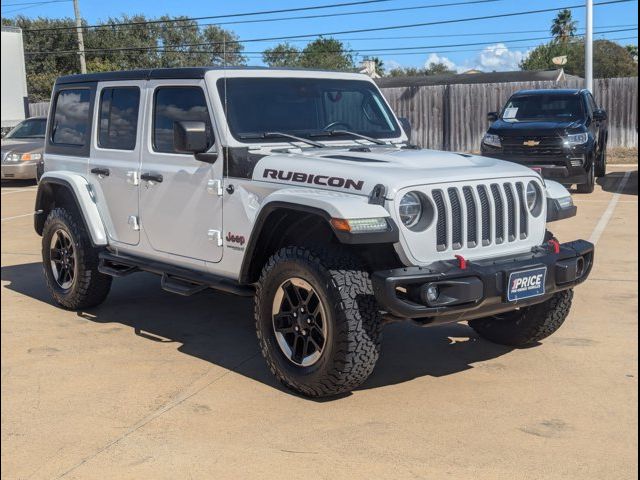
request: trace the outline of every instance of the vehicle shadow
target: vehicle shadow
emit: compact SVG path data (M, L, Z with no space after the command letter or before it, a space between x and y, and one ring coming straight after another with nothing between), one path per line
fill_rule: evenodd
M183 297L167 293L160 289L159 278L151 274L139 273L114 281L109 298L97 308L77 313L80 319L101 324L116 323L131 327L135 334L146 341L174 343L179 351L223 367L288 393L273 377L261 359L254 330L252 300L209 290L191 297ZM473 368L473 364L496 358L509 352L512 348L493 344L479 339L466 324L454 324L421 329L408 323L398 323L385 327L381 356L373 374L359 389L371 389L405 382L424 376L440 377L454 374ZM42 268L40 262L2 267L1 272L2 281L9 283L4 287L42 302L53 304L42 276Z
M627 172L622 171L609 173L604 177L598 178L597 182L605 192L620 193L626 195L633 195L638 196L638 170L636 170L631 172L629 177L623 189L619 192L619 187L621 186L621 182Z
M6 179L1 181L0 187L5 188L10 188L8 187L16 188L29 187L37 185L36 179L30 180L14 180Z

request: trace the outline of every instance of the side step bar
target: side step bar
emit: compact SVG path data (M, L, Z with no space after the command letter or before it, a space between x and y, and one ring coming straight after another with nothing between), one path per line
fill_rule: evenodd
M117 255L106 251L99 254L99 264L98 269L101 273L115 277L122 277L138 271L143 271L161 275L161 287L167 291L186 296L192 295L208 288L246 297L253 296L255 292L253 286L240 284L226 278L203 272L194 271L178 267L153 260L143 259L126 255Z

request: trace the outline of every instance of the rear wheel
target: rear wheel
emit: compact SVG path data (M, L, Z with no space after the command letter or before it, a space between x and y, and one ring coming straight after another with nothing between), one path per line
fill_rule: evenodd
M607 149L606 144L602 146L596 166L595 176L599 178L606 176L607 158Z
M42 244L43 267L48 287L55 301L65 308L74 310L92 307L101 303L106 297L110 289L112 277L103 274L98 271L98 250L92 246L91 241L84 227L69 210L62 208L54 208L47 218L43 229Z
M482 337L492 342L505 345L522 347L532 345L549 336L561 327L570 311L573 295L573 289L555 293L549 300L542 303L503 314L485 318L469 321L469 325Z
M595 173L596 165L597 164L593 163L589 166L589 170L585 173L587 173L587 179L585 183L577 185L577 191L580 193L585 193L585 194L594 192L595 186Z
M342 251L315 252L302 247L288 247L282 249L270 258L264 268L257 286L255 298L255 315L257 335L262 353L271 371L285 386L302 394L313 397L329 396L351 391L365 381L373 370L379 354L380 344L380 319L369 276L352 256Z

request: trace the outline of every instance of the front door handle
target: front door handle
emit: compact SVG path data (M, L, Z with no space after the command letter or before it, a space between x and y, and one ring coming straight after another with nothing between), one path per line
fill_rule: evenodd
M107 168L92 168L90 172L99 176L109 176L110 174L110 170Z
M147 172L148 173L143 173L140 178L145 181L150 181L158 183L161 183L163 180L163 176L160 174L153 173Z

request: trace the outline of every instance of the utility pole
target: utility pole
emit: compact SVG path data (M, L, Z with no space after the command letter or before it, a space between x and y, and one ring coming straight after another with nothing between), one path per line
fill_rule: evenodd
M83 35L82 28L82 21L79 8L78 0L73 0L74 11L76 24L76 28L78 44L78 52L80 63L80 69L82 74L87 73L86 67L86 63L84 45Z
M585 46L585 85L587 89L593 93L593 0L586 0L586 23Z

